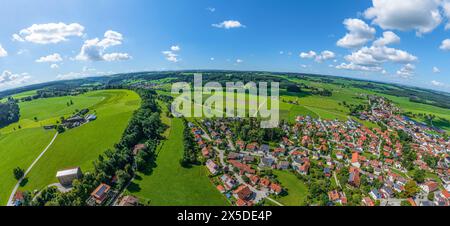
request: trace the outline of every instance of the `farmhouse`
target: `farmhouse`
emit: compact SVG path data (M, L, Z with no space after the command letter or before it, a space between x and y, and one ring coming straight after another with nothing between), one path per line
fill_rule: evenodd
M106 199L107 199L111 188L109 185L103 183L97 187L91 194L91 198L95 201L96 204L101 205L103 204Z
M80 179L82 176L82 172L79 166L78 168L74 168L60 171L57 172L56 176L62 186L68 187L72 186L72 182L76 179Z
M118 206L138 206L139 202L138 198L137 198L133 196L124 196L119 203Z

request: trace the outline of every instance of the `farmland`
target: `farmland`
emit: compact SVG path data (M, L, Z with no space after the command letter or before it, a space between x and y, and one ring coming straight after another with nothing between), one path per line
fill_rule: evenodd
M128 192L140 198L141 202L154 206L173 206L177 205L188 206L194 206L199 205L206 206L227 205L225 198L220 194L209 180L207 171L204 166L194 166L190 168L182 168L179 162L183 153L183 146L182 139L183 123L181 119L169 119L163 115L162 121L166 123L170 123L170 132L167 138L157 150L158 156L156 162L156 168L151 172L138 174L132 183L128 188Z
M274 171L274 174L278 177L276 178L280 181L281 185L285 187L287 191L287 195L286 196L282 196L276 199L277 201L282 203L283 205L290 206L301 206L305 205L305 199L308 193L308 189L306 185L296 177L293 173L284 171Z
M140 103L139 96L135 93L130 91L114 90L108 90L106 91L96 91L85 94L85 97L101 100L90 107L91 111L95 112L98 118L97 120L66 132L60 135L51 147L29 174L28 181L22 189L29 190L40 189L56 181L55 175L58 170L79 166L84 172L92 170L93 166L92 162L108 148L112 148L114 144L118 142L133 112L139 107Z

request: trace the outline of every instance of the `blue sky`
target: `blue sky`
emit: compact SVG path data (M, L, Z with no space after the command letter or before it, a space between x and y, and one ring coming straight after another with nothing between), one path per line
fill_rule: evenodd
M450 15L450 0L341 0L337 1L321 0L308 1L242 0L100 0L96 1L80 0L31 0L2 1L0 19L0 90L46 81L135 71L154 70L211 69L283 71L326 74L405 84L450 92L450 32L447 19Z

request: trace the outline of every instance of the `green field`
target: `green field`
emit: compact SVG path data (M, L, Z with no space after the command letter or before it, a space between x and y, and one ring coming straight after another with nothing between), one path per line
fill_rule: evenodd
M36 93L37 95L37 90L30 90L32 91L28 91L16 94L11 96L12 97L15 99L19 99L35 95ZM5 101L8 99L6 98L2 98L4 99L0 99L0 102Z
M40 189L58 181L55 176L58 170L79 166L85 172L93 169L93 161L108 148L112 148L114 144L119 141L134 111L140 107L140 99L138 95L132 91L118 90L92 91L77 97L86 99L83 103L91 103L89 109L97 115L98 119L94 121L77 128L72 129L60 134L53 144L34 167L27 178L27 182L20 190L31 190ZM53 111L49 111L45 116L52 117L57 116ZM65 102L57 98L54 103L58 105L63 102ZM47 104L52 105L50 97ZM81 101L81 99L75 99L74 102ZM72 109L66 109L67 112ZM64 111L59 112L64 113Z
M276 198L276 200L286 206L304 206L305 204L304 202L308 193L308 189L306 185L296 177L293 173L286 171L281 171L277 170L273 172L277 177L277 178L283 187L283 188L287 190L288 194L287 196Z
M5 135L0 135L0 176L1 180L0 187L0 205L5 205L13 188L17 182L14 178L12 173L14 168L19 167L26 169L49 143L56 132L54 131L45 131L40 128L35 128L33 129L25 129Z
M207 169L203 166L194 166L191 168L182 168L179 162L183 153L183 123L181 119L177 118L170 120L162 114L162 121L171 124L169 136L158 149L158 156L156 162L156 168L151 172L145 174L139 173L128 188L127 192L139 197L141 202L148 203L153 206L174 206L178 205L185 206L223 206L228 204L225 198L213 185L209 180Z

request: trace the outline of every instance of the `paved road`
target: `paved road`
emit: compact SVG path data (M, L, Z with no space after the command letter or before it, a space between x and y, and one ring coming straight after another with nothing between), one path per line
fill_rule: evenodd
M26 176L27 176L34 166L45 153L50 147L56 139L58 135L58 131L54 136L50 143L48 145L40 154L34 161L30 166L25 172L23 177L18 181L10 195L9 199L8 200L7 206L12 206L14 205L13 200L15 194L20 186L21 183Z

